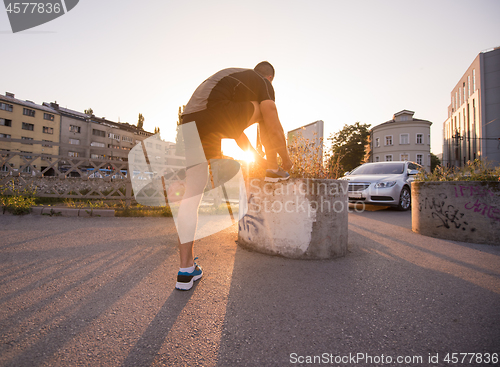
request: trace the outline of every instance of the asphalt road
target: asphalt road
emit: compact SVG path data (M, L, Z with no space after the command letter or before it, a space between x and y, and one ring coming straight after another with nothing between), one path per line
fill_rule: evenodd
M464 363L448 364L444 359L449 353L480 353L500 353L500 247L460 243L424 237L411 232L411 215L388 209L349 214L349 254L344 258L325 261L290 260L247 251L236 246L236 226L198 242L195 251L206 274L190 292L174 291L178 263L175 228L171 218L77 218L0 215L0 366L260 366L321 365L448 366L485 365L467 357ZM397 363L397 356L406 357L406 363Z

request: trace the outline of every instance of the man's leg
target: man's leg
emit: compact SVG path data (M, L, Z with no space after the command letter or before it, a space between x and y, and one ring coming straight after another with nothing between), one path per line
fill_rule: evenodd
M207 181L208 173L208 163L204 162L186 170L186 184L184 196L180 203L177 218L177 223L179 238L180 268L187 268L194 265L194 261L193 248L198 218L198 210Z

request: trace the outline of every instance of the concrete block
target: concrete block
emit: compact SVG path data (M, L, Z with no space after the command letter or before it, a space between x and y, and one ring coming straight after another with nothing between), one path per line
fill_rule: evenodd
M266 182L262 179L250 179L247 196L240 198L240 210L248 209L247 213L239 222L238 244L243 247L264 253L298 259L326 259L343 256L347 253L348 225L348 181L313 179L291 179L276 183Z
M44 208L43 206L33 206L35 207L31 207L31 214L36 215L41 215Z
M70 208L52 208L57 215L58 212L61 213L61 216L72 217L77 217L78 215L78 209ZM47 211L46 208L43 212L44 213L48 212Z
M94 209L92 213L93 216L108 217L114 217L115 211L114 209Z
M92 212L92 209L88 208L81 208L80 210L79 208L79 212L78 216L83 217L90 217Z
M413 182L411 186L412 196L412 230L423 235L450 240L495 245L500 245L500 182L460 181L452 181L450 182Z

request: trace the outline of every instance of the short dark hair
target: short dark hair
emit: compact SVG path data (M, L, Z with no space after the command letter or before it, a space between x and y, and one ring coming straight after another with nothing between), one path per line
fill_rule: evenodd
M261 62L255 66L254 70L258 73L265 77L270 76L274 77L275 73L275 70L273 66L267 61L263 61Z

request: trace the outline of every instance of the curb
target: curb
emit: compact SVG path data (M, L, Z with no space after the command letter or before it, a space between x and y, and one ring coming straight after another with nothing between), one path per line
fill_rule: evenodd
M115 213L115 209L108 209L72 208L50 207L37 206L31 208L31 214L34 215L62 216L69 217L114 217Z

